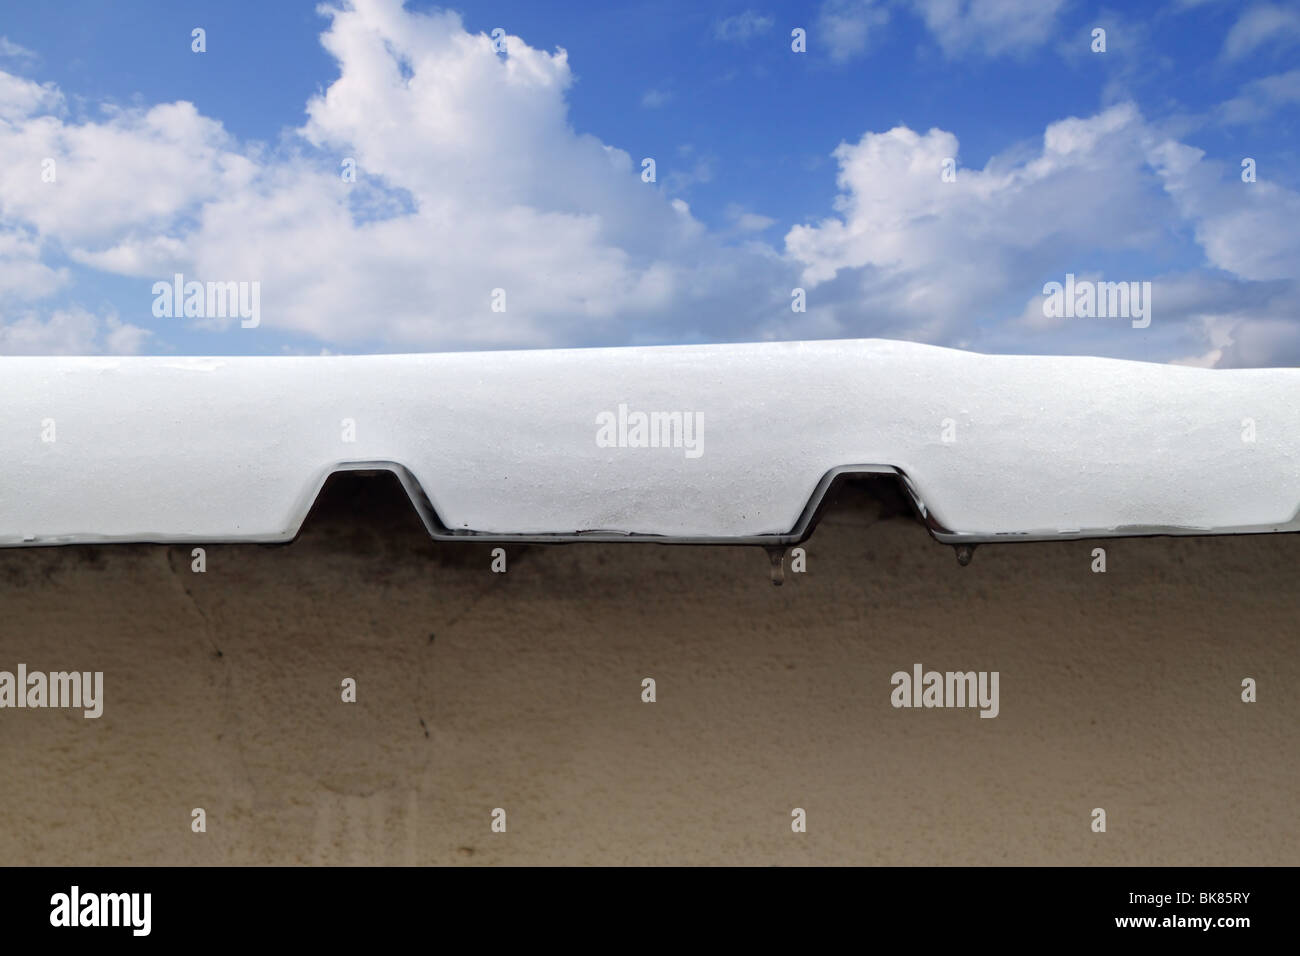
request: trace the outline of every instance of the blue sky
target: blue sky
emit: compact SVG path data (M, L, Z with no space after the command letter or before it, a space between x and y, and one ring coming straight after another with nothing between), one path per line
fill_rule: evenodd
M421 2L235 3L10 4L0 17L0 151L8 155L0 185L0 353L109 352L255 354L392 351L881 336L998 352L1079 353L1214 365L1300 364L1300 147L1300 5L1180 0L1114 6L1053 0L842 0L790 3L477 3L443 8ZM1139 329L1121 317L1054 319L1042 315L1043 285L1067 276L1152 285L1150 326ZM153 285L178 271L188 280L259 283L260 323L153 315ZM340 182L340 158L357 161L357 182ZM508 34L505 54L493 53L489 36L498 26ZM807 53L791 51L791 29L807 31ZM805 289L806 312L791 311L791 289ZM1241 181L1242 158L1255 160L1256 182ZM191 50L192 28L206 30L206 51ZM1106 52L1092 51L1094 28L1106 29ZM655 159L656 182L641 179L643 158ZM495 289L505 290L505 311L492 310ZM952 153L956 182L939 174ZM56 180L40 178L52 158Z

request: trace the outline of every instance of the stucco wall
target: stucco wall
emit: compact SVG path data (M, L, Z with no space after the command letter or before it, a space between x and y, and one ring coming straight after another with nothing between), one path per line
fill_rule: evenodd
M879 520L875 501L848 493L807 543L808 571L772 588L761 550L620 545L508 548L508 573L492 574L486 545L433 545L384 483L339 485L293 546L210 547L206 574L192 574L188 549L145 546L0 551L0 668L104 670L105 714L95 721L69 711L0 709L0 859L10 863L743 863L953 863L1298 864L1300 775L1296 571L1300 538L1138 539L1107 542L1107 574L1091 573L1093 542L982 547L968 569L906 518ZM927 669L1000 671L1000 716L981 720L973 710L893 709L889 676L920 661ZM1240 701L1242 677L1258 680L1258 703ZM358 703L340 701L340 680L357 679ZM791 808L807 810L808 832L791 833ZM207 810L207 833L191 833L191 808ZM1092 808L1107 810L1107 833L1090 831ZM494 807L507 810L507 833L490 832ZM641 702L642 678L657 680L657 702Z

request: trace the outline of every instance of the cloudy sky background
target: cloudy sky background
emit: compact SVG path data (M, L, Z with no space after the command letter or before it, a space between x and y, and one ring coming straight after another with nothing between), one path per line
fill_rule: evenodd
M74 3L7 5L0 14L0 354L279 354L513 348L881 336L995 352L1089 354L1223 366L1300 365L1300 3L1182 0L1104 5L1074 0L875 0L581 3L487 2L440 8L419 1ZM1066 276L1154 284L1151 327L1135 330L1127 319L1044 319L1042 286ZM153 283L179 273L196 280L261 282L261 324L153 317ZM807 54L791 52L793 28L807 30ZM191 52L192 28L206 29L207 53ZM790 310L792 288L806 289L807 312ZM1090 51L1094 27L1106 29L1106 53ZM655 159L657 182L642 182L642 158ZM506 289L506 312L491 311L492 289ZM1242 182L1243 158L1256 160L1257 182ZM339 175L344 157L357 161L355 184ZM942 163L956 158L957 182L942 182ZM507 54L494 53L491 32L505 30ZM45 159L56 160L56 182L41 182Z

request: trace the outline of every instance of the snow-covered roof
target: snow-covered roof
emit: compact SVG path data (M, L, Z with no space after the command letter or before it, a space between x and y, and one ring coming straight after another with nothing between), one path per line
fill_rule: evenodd
M389 467L398 473L435 536L477 534L500 539L657 536L664 540L788 543L806 533L811 510L834 474L861 470L900 475L940 540L957 542L1159 533L1300 531L1300 370L1211 370L1093 358L994 356L892 341L852 341L377 356L197 358L0 358L0 546L116 541L196 542L289 540L296 534L325 478L338 469Z

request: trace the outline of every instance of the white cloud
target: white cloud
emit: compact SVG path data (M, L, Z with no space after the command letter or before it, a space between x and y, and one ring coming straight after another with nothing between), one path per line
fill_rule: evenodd
M33 236L21 230L0 227L0 304L16 301L35 301L51 295L67 282L67 270L50 267L41 260L40 244Z
M1182 283L1183 298L1166 297L1168 282L1146 265L1133 274L1103 276L1110 281L1153 281L1160 325L1152 335L1170 349L1201 349L1212 338L1206 318L1218 320L1215 333L1238 328L1252 316L1285 315L1274 308L1300 287L1300 195L1271 183L1242 184L1230 171L1207 161L1200 151L1168 139L1147 123L1132 104L1120 104L1089 118L1070 118L1049 125L1038 152L994 157L982 170L957 167L956 182L942 181L944 161L960 156L955 135L935 128L923 134L901 126L839 147L834 154L840 165L837 216L788 231L786 252L802 264L810 300L842 326L859 310L871 315L875 333L1001 350L1022 350L1038 339L1072 351L1087 342L1104 351L1106 326L1070 321L1068 343L1062 323L1042 321L1038 296L1045 278L1090 274L1101 256L1156 256L1168 246L1173 224L1187 223L1210 265L1232 277L1234 294L1247 308L1234 308L1222 291ZM1006 315L1004 322L981 329L977 319ZM1224 361L1241 357L1225 347ZM1197 307L1197 297L1214 299Z
M914 5L945 53L954 57L972 54L994 57L1005 55L1023 55L1050 39L1065 0L913 0Z
M814 37L809 42L825 44L833 62L843 62L865 52L875 30L889 21L889 10L875 0L824 0L819 11Z
M673 98L673 94L668 91L653 88L646 91L643 95L641 101L641 105L646 108L653 109L661 108L669 103Z
M736 323L752 319L767 303L770 260L761 253L727 248L666 196L712 178L711 157L660 158L660 185L641 182L639 160L571 128L565 94L573 79L564 50L546 53L510 36L508 57L497 57L487 36L468 34L455 13L411 13L395 0L359 0L334 11L322 43L338 59L339 77L309 104L299 146L268 156L234 142L221 126L184 102L112 113L103 121L75 123L33 114L43 88L16 79L9 85L24 119L0 130L0 202L7 220L22 225L81 264L125 276L167 278L176 270L201 280L261 282L263 327L315 336L330 343L425 348L624 341L637 336L666 340L699 334L692 316L706 304L733 295L749 305L734 309ZM38 181L43 156L57 159L56 183ZM356 160L359 181L348 185L338 174L343 158ZM491 311L492 292L506 290L506 312Z
M35 52L12 41L7 37L0 34L0 59L15 61L30 62L40 59Z
M1222 54L1225 59L1231 61L1240 60L1263 46L1286 47L1300 41L1300 11L1291 6L1268 4L1258 4L1247 10L1236 22L1225 37Z
M766 33L772 28L774 21L771 16L759 14L748 9L739 14L716 21L714 27L714 36L721 41L744 43L756 36Z
M71 258L78 263L106 272L124 276L151 278L169 275L185 269L190 260L185 243L179 239L164 234L140 237L129 236L106 248L98 251L75 249L71 251Z
M67 263L132 278L259 281L263 329L307 336L329 347L440 348L603 344L843 335L882 335L1003 350L1022 350L1046 343L1113 353L1136 347L1095 328L1028 321L1043 278L1096 272L1098 256L1157 256L1179 235L1192 236L1222 281L1212 285L1182 277L1131 275L1104 278L1159 281L1154 340L1167 358L1233 364L1291 354L1297 272L1298 195L1263 178L1252 185L1151 125L1128 103L1049 125L1037 146L1011 145L980 168L960 167L954 184L940 179L944 160L961 158L955 133L899 127L840 145L836 214L788 230L781 253L758 239L773 220L736 205L718 233L708 230L677 195L712 178L717 160L686 147L657 157L659 184L641 182L640 158L572 128L565 95L573 79L565 51L542 52L511 36L502 58L485 35L469 35L453 12L411 13L396 0L361 0L333 12L322 42L338 61L339 77L308 103L306 123L276 151L241 143L188 102L106 112L93 121L66 119L59 91L0 73L0 155L0 310L0 351L136 350L147 345L145 329L68 306L45 317L33 304L68 287ZM951 34L951 51L997 53L987 25L1007 6L971 3L953 9L966 38ZM838 41L851 50L884 13L872 4L825 6L829 17L861 17ZM808 313L790 312L790 289L808 287ZM57 182L40 182L41 158L57 159ZM339 164L355 159L359 179L344 183ZM506 312L489 308L496 288L506 290ZM152 303L143 282L139 314Z
M1294 282L1251 282L1220 274L1199 272L1163 277L1159 289L1160 308L1171 324L1184 326L1188 353L1174 358L1175 363L1208 367L1234 367L1246 365L1300 364L1300 325L1295 322L1294 304L1297 288Z
M659 170L665 191L674 194L682 193L699 184L707 184L713 180L715 173L716 157L710 153L698 153L693 145L685 144L676 150L676 156L667 166L666 176L663 167Z
M0 151L7 159L0 167L0 194L6 217L28 224L44 235L55 236L73 246L92 248L120 238L125 231L155 229L188 214L197 214L204 203L247 188L255 175L255 163L239 154L219 123L200 115L191 103L182 102L156 106L146 111L120 111L106 122L66 123L51 115L32 116L0 128ZM43 178L47 158L54 161L52 182ZM6 74L0 74L0 90L4 90Z
M1196 237L1212 266L1251 280L1300 279L1300 206L1300 194L1262 178L1253 183L1242 182L1234 169L1226 173L1219 164L1205 162L1203 150L1168 140L1152 150L1152 160L1165 183L1166 190L1175 199L1182 217L1194 223Z
M148 330L121 322L115 314L100 317L80 308L56 311L44 321L31 312L9 322L0 320L0 355L75 355L96 353L119 354L137 354L151 334Z
M1287 72L1254 80L1244 86L1240 94L1220 105L1218 112L1223 123L1231 125L1246 124L1260 121L1269 117L1280 108L1300 104L1300 69L1294 69Z
M1052 38L1064 0L896 0L898 5L908 7L919 17L946 55L953 58L972 56L1024 56ZM875 33L890 20L889 10L882 0L824 0L820 8L817 26L817 38L828 47L832 61L841 62L862 54L868 49Z
M1022 162L994 159L984 170L957 168L956 182L942 181L944 162L958 157L959 145L954 134L934 128L923 135L905 127L865 135L857 144L842 144L833 152L840 165L838 215L813 226L795 226L786 237L787 250L804 265L803 278L810 283L826 282L843 269L870 269L881 282L903 283L908 290L899 303L920 315L940 306L959 317L974 301L1000 290L1014 265L1043 257L1052 246L1064 251L1113 235L1117 243L1136 248L1153 234L1143 219L1152 212L1151 200L1143 194L1139 145L1144 130L1133 106L1115 107L1087 120L1067 119L1048 127L1040 154Z
M64 102L60 93L50 84L43 85L0 71L0 121L13 121L20 120L38 113L51 113L60 110Z
M749 213L744 213L736 221L739 228L745 231L761 231L768 228L775 223L774 219L759 214Z

